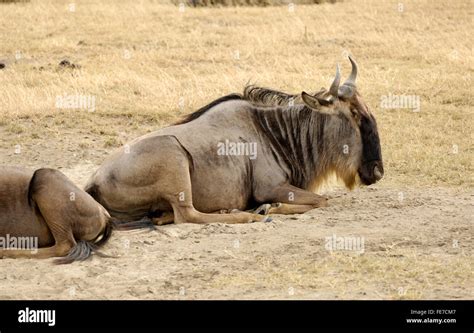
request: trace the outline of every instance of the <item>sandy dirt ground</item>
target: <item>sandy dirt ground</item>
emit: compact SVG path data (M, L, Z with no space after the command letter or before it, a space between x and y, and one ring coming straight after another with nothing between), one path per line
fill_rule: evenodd
M117 232L103 251L118 258L100 258L96 256L85 262L78 262L66 267L53 265L51 260L2 260L4 274L0 277L0 299L292 299L470 299L474 298L472 250L474 245L472 220L474 192L456 189L432 188L387 187L383 185L363 188L350 192L340 189L326 191L331 198L330 207L310 211L306 214L289 216L275 215L273 222L242 225L211 224L207 225L186 224L161 226L155 231ZM86 164L62 171L79 184L84 184L94 165ZM354 248L338 249L337 244L341 237L354 239Z

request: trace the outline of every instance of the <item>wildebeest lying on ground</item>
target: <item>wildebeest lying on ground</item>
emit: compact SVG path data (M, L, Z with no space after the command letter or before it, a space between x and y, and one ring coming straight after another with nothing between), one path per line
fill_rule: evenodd
M0 258L39 258L62 257L55 263L67 263L88 258L97 249L107 242L111 235L113 229L119 229L126 230L152 226L149 221L144 220L131 223L121 223L111 218L108 212L88 194L76 186L62 173L53 169L39 169L34 172L26 169L9 167L0 167Z
M143 136L129 143L110 156L89 180L86 190L114 216L126 220L134 220L149 216L158 224L173 222L209 223L213 222L242 223L267 220L267 217L242 211L266 204L265 213L300 213L326 205L326 199L312 191L333 172L342 179L348 188L354 187L358 178L362 184L371 185L384 176L379 138L375 119L357 91L356 87L357 65L351 58L352 71L348 80L341 87L339 68L329 91L324 90L312 96L303 92L295 105L288 105L288 100L296 96L268 90L246 89L244 96L233 94L218 99L174 125ZM228 214L211 214L231 210L238 211Z

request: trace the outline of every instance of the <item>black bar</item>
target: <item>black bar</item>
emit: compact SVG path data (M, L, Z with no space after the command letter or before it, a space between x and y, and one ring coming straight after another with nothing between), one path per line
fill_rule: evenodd
M36 331L61 331L75 329L109 328L215 327L223 328L244 327L265 327L291 328L300 327L350 329L374 328L387 330L420 331L439 331L456 332L460 327L472 332L473 326L473 301L0 301L0 333L8 333L20 328L23 333L30 329ZM24 320L33 310L55 310L54 326L48 326L48 323L19 323L21 313ZM407 319L428 319L455 320L455 323L407 323Z

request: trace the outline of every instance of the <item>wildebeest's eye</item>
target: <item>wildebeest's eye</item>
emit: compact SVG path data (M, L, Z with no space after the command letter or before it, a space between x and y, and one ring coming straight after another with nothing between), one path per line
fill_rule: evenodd
M361 117L359 113L356 109L350 109L351 114L356 122L360 125Z

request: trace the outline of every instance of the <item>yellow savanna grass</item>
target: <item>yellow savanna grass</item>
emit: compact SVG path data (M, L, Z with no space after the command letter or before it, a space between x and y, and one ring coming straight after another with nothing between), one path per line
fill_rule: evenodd
M107 136L105 148L120 144L113 133L128 132L133 136L168 123L224 94L241 91L248 82L292 92L328 87L335 72L336 62L341 64L344 77L351 70L346 54L352 54L360 65L358 88L378 121L385 164L385 183L433 185L472 186L473 123L471 74L473 70L471 39L474 30L472 24L472 4L468 1L348 1L322 4L269 7L181 8L168 2L144 1L38 1L0 5L0 60L6 67L0 70L0 122L1 148L34 140L58 145L55 134L70 125L71 150L79 149L84 131L95 137ZM74 95L95 96L97 109L92 113L82 110L62 110L55 107L57 96ZM402 95L419 97L421 105L419 113L407 108L382 108L383 99ZM66 58L77 68L57 65ZM2 156L1 164L10 162ZM60 137L67 140L68 136L62 132Z

